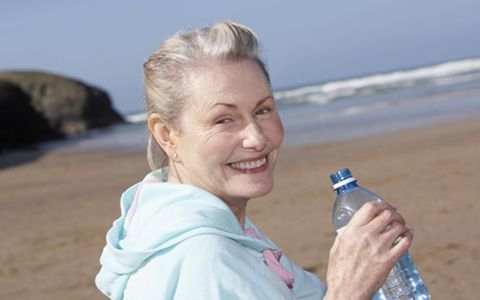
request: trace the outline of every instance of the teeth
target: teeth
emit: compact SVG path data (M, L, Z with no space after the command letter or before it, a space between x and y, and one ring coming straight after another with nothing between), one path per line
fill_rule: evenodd
M246 162L232 163L228 164L232 167L238 169L243 169L241 170L257 168L265 164L266 162L266 158L262 158L262 159L255 161Z

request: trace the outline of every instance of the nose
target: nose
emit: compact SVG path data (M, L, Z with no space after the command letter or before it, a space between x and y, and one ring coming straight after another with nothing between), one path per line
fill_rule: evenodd
M244 131L245 133L243 141L243 147L247 149L253 149L257 151L261 151L265 148L267 144L267 140L262 129L258 124L254 122L250 122L245 128Z

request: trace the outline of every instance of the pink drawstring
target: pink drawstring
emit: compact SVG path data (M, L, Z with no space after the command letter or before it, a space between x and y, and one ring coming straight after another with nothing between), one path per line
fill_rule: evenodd
M271 270L277 274L285 283L288 287L289 289L293 289L294 278L291 273L286 270L279 262L271 249L266 249L262 251L263 255L266 263L270 270Z
M132 221L134 214L135 214L139 196L144 184L149 183L157 183L161 181L155 180L143 180L139 185L135 193L134 198L128 211L127 214L124 227L127 235L128 229Z
M135 195L130 207L130 208L127 213L125 224L124 227L127 234L128 230L128 229L132 221L134 215L136 211L137 204L141 189L142 189L143 183L144 182L140 183L135 193Z
M270 249L266 249L262 251L265 262L270 270L278 275L285 283L289 289L293 288L294 279L293 275L284 268L279 262L282 255L281 251L275 251L275 253ZM248 235L257 239L261 239L259 237L253 228L246 228L245 231Z

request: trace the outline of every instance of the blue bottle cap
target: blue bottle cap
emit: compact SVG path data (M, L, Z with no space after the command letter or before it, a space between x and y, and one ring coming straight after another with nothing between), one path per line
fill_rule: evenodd
M344 168L331 174L330 177L331 180L334 185L348 178L349 178L353 177L349 169L348 168Z

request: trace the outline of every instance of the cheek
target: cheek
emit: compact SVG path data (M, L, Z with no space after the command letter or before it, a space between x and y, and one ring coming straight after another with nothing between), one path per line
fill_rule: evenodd
M229 159L234 151L236 147L237 143L235 139L235 135L230 133L217 133L211 135L207 138L203 139L201 143L197 149L205 161L205 162L218 163L216 162L226 163Z
M188 138L184 139L183 147L188 148L193 155L203 155L205 152L207 155L211 148L215 146L216 134L210 130L201 128L197 128L188 134Z
M282 143L284 135L284 130L283 125L280 118L277 116L277 117L272 119L268 126L269 138L274 145L278 146Z

